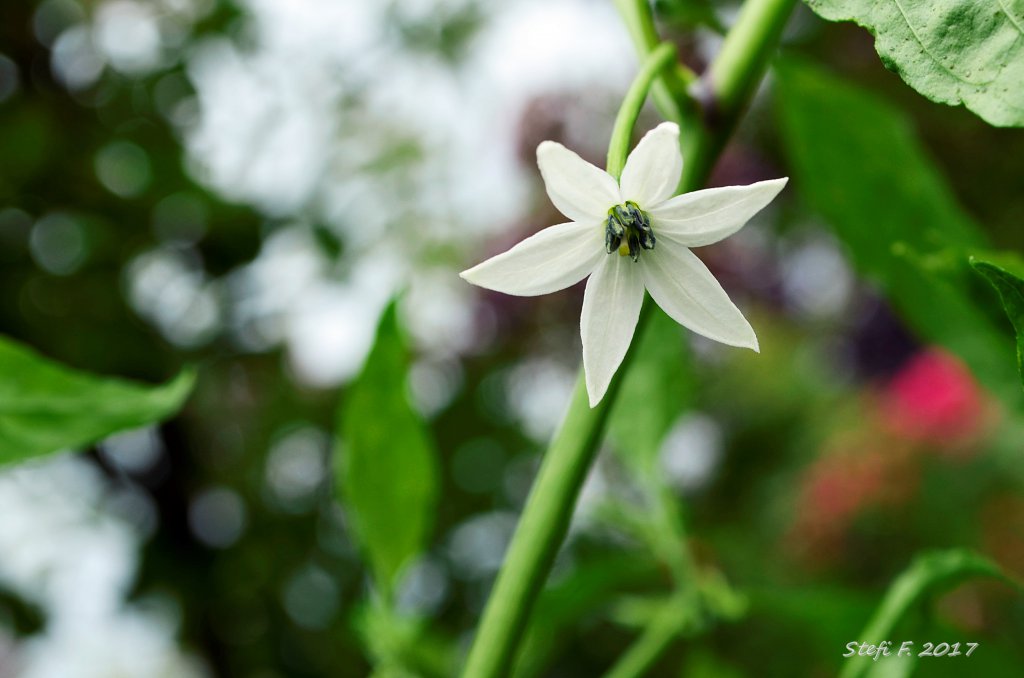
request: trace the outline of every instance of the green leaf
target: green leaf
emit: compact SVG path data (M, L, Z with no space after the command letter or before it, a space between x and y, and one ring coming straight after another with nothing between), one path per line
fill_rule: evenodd
M394 303L383 313L373 348L339 412L337 487L349 514L356 538L371 566L377 584L386 598L390 598L402 568L423 551L431 530L439 483L435 448L423 423L407 399L405 388L409 359L405 338L399 326Z
M654 314L639 341L635 358L624 378L620 393L612 410L609 429L621 458L633 470L644 473L653 469L663 439L677 419L691 405L696 387L687 345L678 325L659 309Z
M1010 404L1020 401L1021 389L1001 358L1008 349L1007 337L961 286L944 283L906 259L908 249L923 255L949 248L969 252L989 247L985 235L960 208L947 185L916 140L904 116L888 104L816 68L789 59L779 65L776 96L785 146L795 177L793 185L837 233L858 271L878 285L916 334L961 356L981 381Z
M853 21L869 30L875 37L875 47L884 65L901 76L906 83L930 100L951 105L962 104L990 124L998 126L1024 126L1024 15L1024 4L1019 0L819 0L805 0L819 16L832 21Z
M873 643L893 638L892 632L907 613L928 597L952 588L968 579L983 577L1000 579L1015 586L1018 586L1005 576L998 567L985 558L966 550L957 549L925 554L917 557L910 567L894 580L878 608L858 637L859 641ZM876 665L869 657L852 657L844 661L841 678L859 678L868 674ZM895 655L891 655L888 661L895 661ZM887 663L884 659L878 665Z
M0 466L17 463L65 450L88 446L114 433L161 421L177 412L189 395L195 379L194 371L186 370L165 385L149 386L80 372L46 359L27 347L4 337L0 337L0 442Z
M1024 279L1023 279L992 263L971 258L971 265L980 274L995 288L998 293L1005 311L1016 333L1018 371L1021 377L1022 385L1024 387Z

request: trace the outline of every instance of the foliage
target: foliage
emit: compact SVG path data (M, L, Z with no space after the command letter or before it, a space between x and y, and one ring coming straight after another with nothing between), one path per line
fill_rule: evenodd
M1024 280L994 263L980 260L972 259L971 263L975 270L987 280L995 289L999 295L1006 313L1015 331L1016 335L1018 369L1024 383Z
M945 589L950 589L970 578L994 578L1008 581L998 566L985 558L964 549L918 555L912 565L894 580L878 608L858 637L867 641L875 643L891 639L901 619L923 600ZM866 675L892 675L889 670L899 670L873 663L873 659L857 657L846 663L841 674L841 678L860 678ZM901 658L889 658L889 662L896 664L902 663ZM883 657L882 664L887 662Z
M806 63L789 60L780 66L778 106L785 145L796 175L799 192L834 228L860 272L880 286L921 338L943 345L960 355L991 388L1013 403L1019 389L1009 381L999 358L1005 339L962 288L939 284L900 255L903 250L930 252L950 247L968 249L987 246L987 238L962 209L912 133L907 120L891 105Z
M374 573L376 583L388 600L391 596L403 568L422 552L429 537L439 492L436 453L428 433L406 397L405 381L408 365L408 350L397 319L396 307L393 303L385 311L379 324L376 339L362 372L347 395L339 414L336 472L339 494L350 515L354 530Z
M194 370L184 371L165 385L153 387L110 378L103 378L73 370L42 357L32 350L9 339L0 337L0 372L5 376L0 383L0 466L13 464L65 450L87 446L115 433L159 422L171 416L180 409L191 392L195 379Z
M962 104L991 124L1003 126L1024 126L1024 89L1019 85L1024 77L1024 13L1019 2L1008 0L960 0L936 3L929 0L806 0L808 5L823 18L832 21L853 21L869 30L875 37L878 54L887 68L896 72L912 87L933 101L953 105Z
M600 159L622 84L580 55L612 14L599 3L365 3L346 15L347 3L311 3L323 15L292 22L306 3L207 3L206 18L158 17L161 55L148 71L123 68L96 49L131 50L94 27L112 8L145 18L148 3L9 2L0 36L0 324L0 431L0 482L0 645L19 661L51 639L56 615L10 572L74 540L30 529L50 502L3 503L11 486L49 469L44 456L100 443L75 461L96 476L98 525L137 529L141 551L128 605L149 608L150 597L172 598L182 621L174 641L200 657L214 675L447 677L458 671L564 401L578 358L580 288L539 301L473 293L454 272L556 219L540 191L533 153L541 139L556 139ZM857 21L874 32L883 61L926 97L917 96L882 68L863 30L805 16L790 23L785 53L718 160L711 186L792 175L782 199L730 242L696 251L758 330L761 354L711 347L656 312L636 342L615 403L586 422L609 420L597 462L569 469L586 483L579 501L561 511L569 535L537 578L539 598L513 667L514 678L605 676L610 669L656 676L818 676L863 671L841 657L846 642L882 636L981 642L968 667L974 675L1015 678L1024 666L1022 596L992 578L1024 574L1021 381L1009 366L1008 315L1023 352L1018 174L1022 132L985 124L1021 125L1020 2L809 2L825 18ZM635 19L601 38L598 53L622 54L607 37L632 32L653 46L668 37L697 73L714 57L736 4L703 0L617 0ZM666 92L695 117L682 121L687 145L707 132L724 143L744 96L722 118L709 84L681 67ZM120 196L98 171L110 148L132 148L147 168L137 193ZM330 359L365 340L369 353L356 377L296 360L297 347L315 346ZM965 661L883 662L869 674L961 676ZM301 205L264 200L301 165L319 176ZM248 187L210 179L193 146L219 146ZM325 167L303 161L319 101L343 112L324 125ZM142 425L156 455L151 467L132 466L114 452L137 436L109 436ZM232 109L200 92L202 68L228 61L239 67L224 82ZM195 288L213 302L209 331L180 333L203 307L182 292ZM241 125L250 87L273 96L256 126ZM59 76L68 65L100 68L90 85L70 88ZM271 38L302 53L266 76ZM133 283L147 261L162 275L143 301ZM72 246L82 240L75 266L48 266L47 253ZM391 285L409 284L405 305L380 311ZM376 11L384 18L382 33L345 32ZM230 539L214 540L201 528L237 521ZM487 181L449 191L467 167ZM916 42L894 12L901 5L919 30ZM498 153L457 132L487 132ZM151 385L183 364L200 365L163 385ZM321 90L302 90L303 76L321 71ZM197 130L215 117L226 125L205 138ZM701 168L718 154L717 143L702 146ZM579 54L547 58L563 40ZM646 109L636 131L662 120Z

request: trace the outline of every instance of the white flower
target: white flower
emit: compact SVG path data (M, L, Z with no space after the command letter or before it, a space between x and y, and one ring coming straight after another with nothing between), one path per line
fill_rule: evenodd
M550 199L571 222L548 227L506 251L460 274L475 285L512 295L531 296L550 293L572 285L589 275L582 308L581 331L586 382L591 408L602 399L631 342L646 290L666 313L688 329L725 344L759 350L755 332L708 269L688 248L709 245L735 233L782 190L788 179L767 180L750 185L701 190L673 197L682 169L677 125L665 122L646 134L629 156L619 181L556 142L544 141L538 148L538 162Z

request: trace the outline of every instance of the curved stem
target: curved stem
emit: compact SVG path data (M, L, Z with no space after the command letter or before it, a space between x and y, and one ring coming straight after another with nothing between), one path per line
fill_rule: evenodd
M683 127L683 121L696 112L696 108L687 91L690 84L696 79L696 75L687 67L677 63L673 68L665 70L662 75L653 85L651 92L652 99L659 110L666 119L675 121ZM640 53L641 58L650 53L660 42L648 0L614 0L620 15Z
M567 531L578 494L595 455L623 373L627 370L633 352L629 351L603 399L596 407L590 409L582 373L577 381L567 413L546 454L491 593L462 675L466 678L502 678L510 673L516 650L535 601ZM717 97L719 112L734 121L738 117L767 66L767 62L795 0L748 0L722 49L726 66L711 66L716 78L709 81L713 90L717 81L727 88ZM683 191L695 190L703 184L728 131L711 135L706 126L690 125L683 106L673 105L673 111L662 111L665 116L681 124L694 139L683 146L685 171L679 187ZM657 48L647 0L617 0L644 59ZM647 325L654 305L647 299L639 321L634 346ZM674 104L687 103L678 101L679 90L670 92ZM722 136L722 141L704 140L708 136ZM673 79L670 74L659 79L662 84ZM744 45L732 35L743 36ZM665 69L666 73L680 73L675 69ZM744 73L732 73L732 69L742 69Z
M668 43L660 43L647 57L624 98L615 121L607 155L607 172L618 180L625 165L635 123L645 102L653 80L669 63L675 63L676 53L675 47Z

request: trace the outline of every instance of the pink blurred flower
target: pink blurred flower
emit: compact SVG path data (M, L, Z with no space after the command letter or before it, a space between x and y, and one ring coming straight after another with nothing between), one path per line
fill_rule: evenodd
M940 349L930 348L911 358L893 378L886 388L882 398L880 416L884 426L895 435L912 442L934 445L943 449L970 447L989 430L993 417L993 407L967 368L960 360Z
M838 433L827 443L822 455L810 465L802 479L797 497L796 519L787 537L790 548L809 565L823 566L844 556L847 533L859 515L870 508L899 506L909 500L917 490L919 476L911 447L907 442L885 439L870 428L861 428Z

